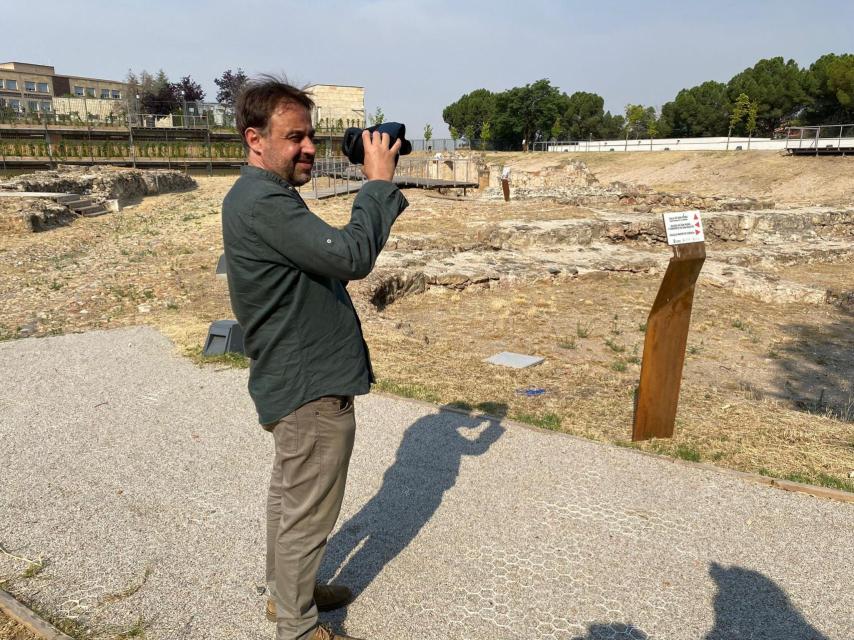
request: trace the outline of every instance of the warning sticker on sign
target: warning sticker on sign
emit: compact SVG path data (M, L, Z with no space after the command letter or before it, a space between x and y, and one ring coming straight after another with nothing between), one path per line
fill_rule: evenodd
M704 233L701 219L698 211L685 211L681 212L663 213L668 245L678 245L704 241Z

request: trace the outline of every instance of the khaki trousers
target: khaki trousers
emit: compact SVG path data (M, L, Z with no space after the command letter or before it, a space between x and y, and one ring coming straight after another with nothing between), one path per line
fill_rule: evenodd
M313 597L314 586L327 541L340 512L355 433L355 416L352 396L328 396L309 402L272 425L265 425L265 429L272 432L275 443L275 454L267 500L267 545L266 578L268 590L277 607L277 640L303 640L309 638L317 624L318 613Z

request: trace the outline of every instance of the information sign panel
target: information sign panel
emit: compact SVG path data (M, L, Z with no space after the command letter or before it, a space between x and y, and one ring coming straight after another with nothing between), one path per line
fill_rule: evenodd
M667 238L667 243L672 246L704 241L704 233L702 223L699 212L695 210L693 211L672 212L663 214L664 222Z

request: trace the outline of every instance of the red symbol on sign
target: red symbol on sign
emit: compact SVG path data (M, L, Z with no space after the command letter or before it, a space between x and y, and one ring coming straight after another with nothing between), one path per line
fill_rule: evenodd
M694 220L699 220L699 218L697 213L695 213Z

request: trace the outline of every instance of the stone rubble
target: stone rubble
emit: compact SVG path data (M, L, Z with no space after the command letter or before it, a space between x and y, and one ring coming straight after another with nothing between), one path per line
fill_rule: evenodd
M179 170L148 169L144 170L112 167L81 167L61 164L58 169L20 175L5 181L0 181L0 191L76 194L83 196L94 204L103 204L109 201L118 201L119 205L127 204L148 196L194 189L198 185L193 178ZM79 215L66 206L48 198L23 198L14 202L14 211L10 212L11 201L7 201L2 212L3 218L14 221L5 225L16 231L40 232L72 223Z
M703 220L708 255L701 277L706 283L767 302L849 305L854 293L790 282L753 267L763 267L768 271L797 264L845 262L854 259L854 209L809 208L794 210L775 210L773 204L749 198L724 198L654 192L646 187L616 183L602 185L582 161L573 161L565 165L528 172L513 170L514 198L553 198L558 204L614 206L605 210L590 209L589 218L545 220L505 220L475 225L465 240L433 234L395 235L378 260L376 272L357 286L367 288L367 297L378 310L407 295L421 293L432 287L455 289L503 286L525 280L572 277L598 271L619 271L635 273L663 273L670 257L661 217L648 211L676 207L706 210ZM481 201L504 200L498 183L501 166L490 164L490 185L482 194Z
M86 196L95 203L101 203L107 200L116 199L122 204L147 196L194 189L198 185L194 179L181 171L165 169L137 169L95 166L91 167L81 167L69 165L60 165L57 169L16 176L6 181L0 181L0 190L59 193L72 193Z

